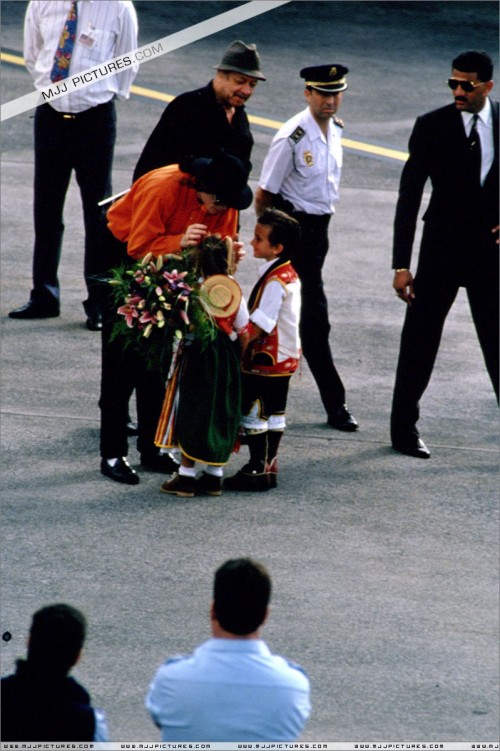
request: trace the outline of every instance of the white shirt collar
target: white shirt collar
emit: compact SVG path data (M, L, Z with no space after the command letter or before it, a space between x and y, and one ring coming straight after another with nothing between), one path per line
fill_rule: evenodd
M491 127L492 123L492 109L490 100L487 96L484 107L478 113L478 119L487 127ZM467 128L473 117L473 113L467 112L463 112L461 113L464 125Z
M265 263L258 267L258 272L259 278L264 274L265 274L272 264L274 264L277 259L278 258L274 258L269 261L265 262Z

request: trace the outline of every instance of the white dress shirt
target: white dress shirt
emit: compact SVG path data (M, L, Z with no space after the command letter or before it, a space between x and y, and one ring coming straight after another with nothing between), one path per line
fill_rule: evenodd
M284 124L273 138L264 162L259 183L261 188L275 194L279 193L282 197L291 202L296 210L315 215L331 215L335 210L334 206L339 197L339 187L342 163L341 127L330 119L326 138L308 107Z
M494 150L493 131L492 110L489 98L487 98L484 107L478 114L477 124L476 128L480 139L481 147L481 171L480 180L482 186L494 160ZM472 129L473 119L473 113L467 112L461 112L465 130L467 137L469 136Z
M250 320L268 334L278 327L278 356L277 361L281 362L289 358L300 358L299 322L300 316L300 282L298 278L296 281L286 285L278 280L268 281L265 286L257 308L250 314ZM258 272L260 279L275 262L275 258L259 267Z
M137 48L137 18L135 9L131 0L77 0L78 17L75 43L71 59L69 76L75 75L90 68L96 68L112 58L117 57ZM32 0L27 8L24 30L24 55L26 66L38 90L53 85L50 77L55 55L71 5L71 0ZM131 86L139 67L133 60L131 65L125 67L116 74L100 78L93 83L50 102L51 106L58 111L75 114L107 102L115 96L121 99L129 98Z

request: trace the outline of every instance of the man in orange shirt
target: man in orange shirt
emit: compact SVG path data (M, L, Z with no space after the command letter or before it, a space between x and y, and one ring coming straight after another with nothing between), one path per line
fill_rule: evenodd
M108 210L108 228L116 240L126 244L128 255L137 260L151 252L156 256L169 254L199 243L208 234L218 233L233 238L236 256L242 255L242 243L237 241L238 211L247 208L252 200L252 193L247 183L251 165L222 152L213 158L190 158L182 164L163 167L148 173L135 182L129 192ZM167 455L161 455L153 443L165 389L165 372L148 369L141 357L130 349L123 349L117 340L111 341L113 322L112 317L103 327L102 373L100 405L101 413L101 472L115 481L136 485L140 478L127 462L128 446L127 433L128 405L132 390L136 389L139 432L137 445L143 468L170 474L178 465Z

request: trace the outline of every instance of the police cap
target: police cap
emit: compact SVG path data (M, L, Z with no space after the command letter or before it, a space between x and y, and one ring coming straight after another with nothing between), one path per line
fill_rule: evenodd
M300 76L305 79L305 85L320 92L333 93L339 92L347 89L347 84L345 76L348 72L348 68L339 64L331 64L327 65L314 66L303 68L300 72Z

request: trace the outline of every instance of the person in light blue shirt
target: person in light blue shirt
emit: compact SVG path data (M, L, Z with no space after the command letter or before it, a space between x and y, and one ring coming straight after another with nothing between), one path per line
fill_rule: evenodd
M223 742L246 741L292 741L298 738L310 714L310 687L308 678L302 668L272 653L259 634L267 617L271 588L271 578L263 565L248 558L227 560L215 573L212 605L210 611L212 638L202 644L190 655L170 658L158 669L147 694L146 707L162 734L162 741L212 741Z

